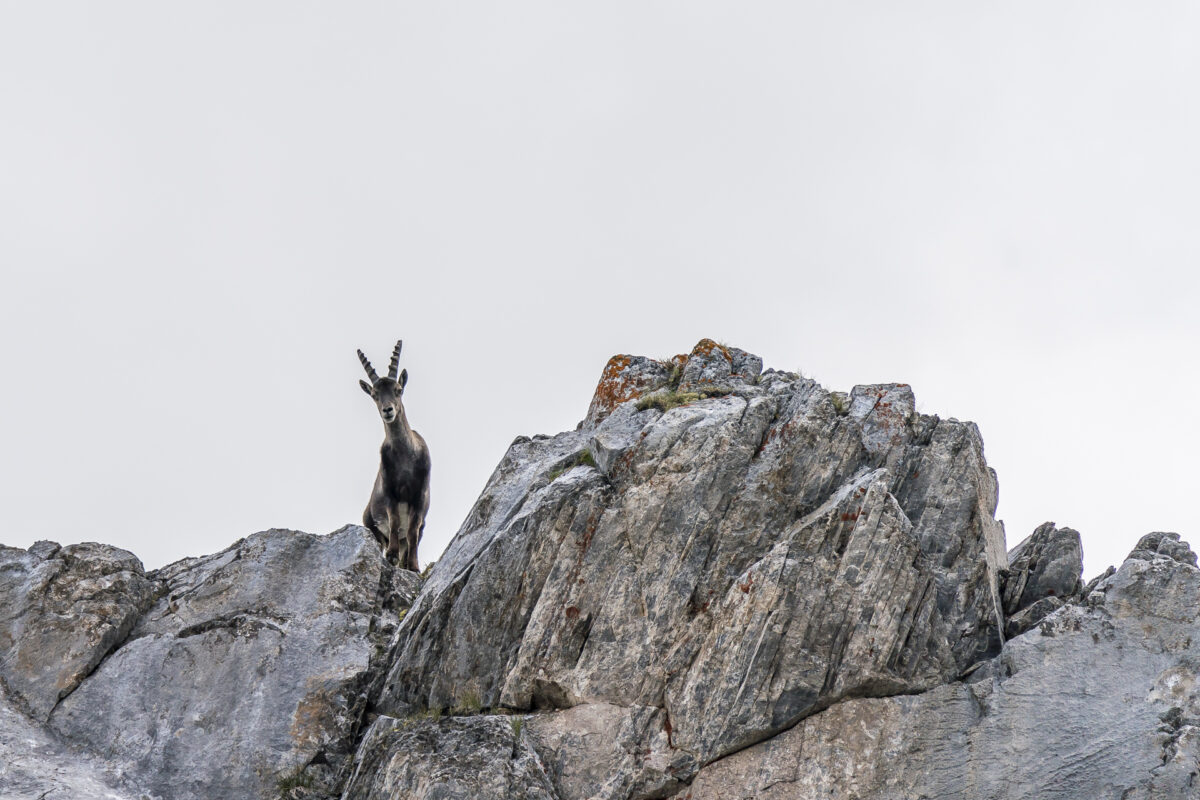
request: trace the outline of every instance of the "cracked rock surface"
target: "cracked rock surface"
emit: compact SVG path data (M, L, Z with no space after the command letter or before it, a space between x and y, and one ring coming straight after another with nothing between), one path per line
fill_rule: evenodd
M348 758L362 711L372 656L395 621L380 604L380 584L398 573L388 568L370 534L354 525L326 537L283 530L254 535L215 555L175 563L153 575L164 586L157 601L140 619L127 640L51 716L51 727L69 740L100 747L105 756L124 765L149 789L170 798L265 797L315 763L304 775L305 783L332 785L340 762Z
M384 716L377 719L366 733L356 758L355 771L343 796L345 800L393 800L397 798L475 798L479 800L509 800L514 797L535 800L559 800L537 755L524 740L521 727L515 717L481 715L437 720L400 720Z
M1006 643L1002 652L967 678L915 696L846 701L811 717L780 736L705 767L678 797L714 800L809 798L876 800L913 797L1012 800L1035 797L1045 800L1188 798L1200 796L1200 626L1200 571L1187 560L1138 550L1099 585L1090 605L1066 605L1028 632Z
M141 613L151 604L156 585L146 577L141 561L130 552L106 545L87 543L63 547L43 540L26 550L0 546L0 682L10 691L10 701L43 723L62 697L69 695L111 650L126 638Z
M81 748L71 747L59 741L41 725L16 710L16 703L0 688L0 798L7 800L51 800L55 798L83 800L143 800L149 797L122 776L118 767Z
M583 422L572 432L515 440L428 580L388 567L370 534L354 525L324 537L284 530L256 534L223 551L146 573L132 554L99 544L0 549L0 798L418 800L533 798L540 800L803 800L1200 798L1200 575L1194 552L1176 533L1143 535L1124 563L1083 584L1079 533L1046 522L1008 553L996 510L997 484L974 424L917 413L911 388L894 382L831 392L803 376L766 369L754 355L704 339L690 352L663 361L622 354L608 362Z
M657 708L675 754L667 767L669 780L687 781L700 766L771 736L843 698L918 692L954 680L971 666L999 651L1002 623L997 573L1006 566L1003 531L993 517L997 489L974 424L917 414L911 389L901 384L861 386L839 399L808 378L761 370L761 360L704 339L691 353L662 364L627 356L615 357L606 368L584 424L575 432L514 442L402 626L380 708L395 715L460 706L467 697L484 706L535 712L598 705ZM685 404L663 410L650 402L687 389Z
M413 574L387 566L370 534L355 525L326 536L276 530L255 534L214 555L183 560L146 575L133 555L103 545L87 544L62 548L43 542L26 551L0 550L0 594L5 600L8 653L2 675L13 696L4 712L20 709L38 719L48 716L45 742L93 753L109 775L133 782L148 796L176 799L280 796L281 786L300 785L315 793L333 793L348 767L373 681L379 673L400 610L413 598L420 580ZM26 759L20 785L0 770L0 796L20 796L13 787L26 785L52 792L63 782L55 759ZM106 797L82 791L60 796Z

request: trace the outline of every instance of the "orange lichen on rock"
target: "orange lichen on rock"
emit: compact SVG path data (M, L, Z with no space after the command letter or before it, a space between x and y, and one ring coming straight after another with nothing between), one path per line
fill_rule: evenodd
M642 357L636 357L622 354L613 356L605 366L589 407L587 422L593 425L604 419L620 404L636 399L666 384L671 370L665 363Z
M601 407L604 411L610 412L622 402L636 398L640 395L624 372L633 359L627 355L615 355L607 362L594 394L592 405Z
M719 351L724 358L732 362L732 357L726 347L709 338L704 338L697 343L693 349L692 355L706 356L710 356L714 350Z

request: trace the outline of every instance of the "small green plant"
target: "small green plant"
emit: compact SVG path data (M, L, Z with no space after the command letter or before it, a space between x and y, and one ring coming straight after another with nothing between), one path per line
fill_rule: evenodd
M836 413L840 416L844 416L848 414L850 409L850 403L848 395L843 392L832 392L829 396Z
M468 691L463 694L451 713L458 715L471 715L478 714L482 708L482 703L478 694L472 691Z
M668 388L672 391L676 391L683 377L684 366L684 362L675 362L672 366L668 379Z
M411 714L399 721L399 727L392 732L398 733L418 725L424 722L436 722L440 720L442 716L442 708L437 708Z
M512 716L510 719L510 724L515 739L520 739L523 723L523 716Z
M667 391L660 390L645 396L639 400L636 407L639 411L654 408L665 412L677 407L686 405L699 400L726 396L734 393L734 389L724 386L709 386L694 392L680 392L675 390Z
M304 796L296 791L300 789L311 789L314 785L314 781L311 775L307 774L301 769L290 775L283 777L278 780L276 785L281 797L286 799Z
M587 466L598 469L597 463L590 450L585 449L578 454L572 459L553 469L548 475L548 481L551 483L567 471L577 466Z
M428 563L424 568L419 575L420 580L423 582L427 580L437 562L436 560L435 560Z
M694 392L658 391L642 397L638 402L636 408L640 411L655 408L663 412L700 400L700 394Z

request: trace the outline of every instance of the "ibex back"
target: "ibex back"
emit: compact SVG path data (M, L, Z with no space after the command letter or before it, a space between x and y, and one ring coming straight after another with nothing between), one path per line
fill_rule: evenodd
M371 382L359 381L361 387L375 402L385 426L385 438L381 448L381 462L370 500L364 512L363 523L386 549L388 561L410 570L419 571L417 552L429 504L430 455L424 439L409 426L402 401L402 395L408 378L407 370L397 373L402 340L395 345L386 379L379 377L362 351L358 350L358 356Z

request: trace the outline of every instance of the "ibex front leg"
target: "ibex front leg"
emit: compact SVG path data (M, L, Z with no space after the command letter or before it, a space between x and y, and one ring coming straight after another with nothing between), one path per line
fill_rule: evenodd
M416 546L411 540L409 534L414 518L411 507L407 504L399 504L392 511L390 523L390 534L387 546L387 559L398 566L407 569L417 570L414 565L416 560Z

